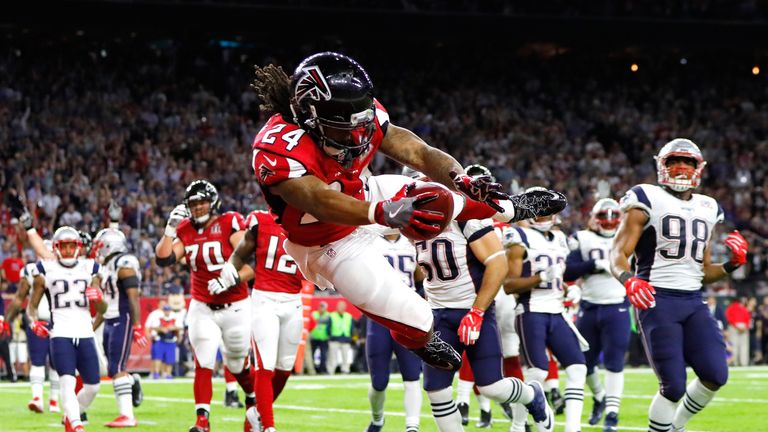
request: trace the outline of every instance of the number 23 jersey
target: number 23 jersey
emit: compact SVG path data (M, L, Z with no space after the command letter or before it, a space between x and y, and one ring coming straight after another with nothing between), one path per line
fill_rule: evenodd
M84 291L89 287L94 276L98 275L100 265L91 259L81 259L72 267L63 266L56 260L42 260L37 263L37 273L45 279L45 294L50 304L53 325L50 337L83 338L94 337L94 334L88 300Z
M220 215L206 228L196 229L190 219L184 219L177 228L178 239L184 244L186 260L191 270L191 288L192 298L202 302L214 304L227 304L248 298L247 284L243 281L218 295L211 295L208 290L208 282L219 276L221 269L234 251L229 239L233 233L245 229L245 223L242 215L236 212L227 212Z
M635 249L636 267L636 276L649 282L653 287L693 291L701 289L704 275L703 268L704 251L710 241L714 225L723 221L723 211L714 198L704 195L694 193L689 201L681 200L657 185L640 184L630 189L621 200L621 209L625 212L634 208L642 210L649 217Z

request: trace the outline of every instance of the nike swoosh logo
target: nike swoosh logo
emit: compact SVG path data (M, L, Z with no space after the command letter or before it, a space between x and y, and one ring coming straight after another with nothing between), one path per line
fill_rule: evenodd
M395 211L391 211L388 213L390 218L392 218L396 217L399 212L404 208L405 204L401 204Z
M628 310L625 308L619 308L618 311L621 312L625 312Z
M277 161L275 158L274 160L269 158L270 157L264 156L265 159L270 165L275 166L277 162Z

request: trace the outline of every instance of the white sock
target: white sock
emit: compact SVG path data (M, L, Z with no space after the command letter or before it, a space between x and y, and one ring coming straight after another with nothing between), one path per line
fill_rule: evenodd
M49 371L50 389L49 399L54 401L58 401L59 397L60 389L59 375L52 367Z
M78 399L75 393L76 379L73 375L60 375L62 411L68 420L69 419L70 423L73 427L81 425L80 416L80 409Z
M558 389L559 391L559 378L554 378L556 379L549 379L543 382L543 385L545 392L549 392L553 389Z
M232 381L234 382L226 382L226 391L229 392L233 391L237 391L238 387L238 385L237 381Z
M529 414L525 406L521 403L517 403L512 405L513 415L513 420L509 431L523 431ZM525 386L530 387L531 386Z
M539 368L532 367L525 370L524 375L526 383L539 382L544 388L545 384L545 380L548 373L547 371ZM547 389L544 390L547 391Z
M528 418L528 412L524 404L530 403L533 399L535 394L532 387L529 385L522 386L523 390L518 401L513 407L513 420L511 430L522 430ZM545 379L548 373L546 370L533 367L525 368L524 370L525 383L537 382L543 385ZM511 380L520 381L514 378L510 378Z
M87 411L97 394L100 386L100 384L84 384L81 390L77 393L77 398L80 408L80 413Z
M45 377L45 366L31 366L29 373L29 378L31 386L32 394L33 399L37 398L42 400L43 396L43 385Z
M463 428L461 422L461 417L455 402L452 398L452 388L448 387L444 389L430 392L427 392L429 398L434 419L440 432L463 432Z
M685 395L681 402L677 407L672 424L674 428L683 428L693 415L701 411L713 398L716 392L705 387L697 377L687 386Z
M606 392L600 380L599 372L597 368L595 368L592 374L587 375L586 382L590 389L593 394L593 397L597 400L602 400L606 396Z
M422 397L420 385L420 381L416 380L417 381L404 381L403 383L405 391L404 394L405 422L406 430L410 428L418 430L420 422L420 417L422 402Z
M477 400L481 411L489 412L491 409L491 400L481 394L479 394L475 396Z
M481 394L478 398L480 402L482 411L490 411L490 399L502 403L513 403L520 402L525 404L533 400L534 396L534 391L532 387L515 378L504 378L487 386L483 386L479 387ZM481 396L483 399L488 400L488 404L484 406L481 400Z
M657 391L653 398L649 410L649 432L666 432L670 430L674 416L676 411L677 403L667 399Z
M132 401L132 379L129 374L113 380L113 384L114 392L120 414L133 419L134 415Z
M469 404L470 400L470 394L475 383L471 381L467 381L459 379L457 387L457 394L456 403L462 403Z
M371 405L372 421L373 425L383 425L384 417L384 404L386 397L385 391L379 391L370 386L368 392L368 397Z
M606 371L605 374L606 402L606 413L614 412L618 414L619 410L624 386L624 372L614 372Z
M581 430L581 418L583 409L584 387L586 379L586 366L582 364L569 365L565 370L567 375L566 382L566 386L564 391L565 407L565 432L577 432Z

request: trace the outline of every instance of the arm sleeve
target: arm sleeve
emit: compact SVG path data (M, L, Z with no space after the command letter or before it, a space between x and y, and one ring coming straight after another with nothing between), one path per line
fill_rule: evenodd
M563 277L566 282L574 281L577 279L594 271L595 267L595 260L583 260L580 250L572 250L566 258L566 268Z

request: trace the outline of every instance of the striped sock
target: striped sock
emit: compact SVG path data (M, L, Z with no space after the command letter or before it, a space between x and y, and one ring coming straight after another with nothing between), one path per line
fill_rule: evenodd
M113 384L114 392L120 414L134 419L134 415L132 401L132 387L133 381L129 375L128 375L113 379Z
M716 392L705 387L698 378L692 381L687 387L684 397L681 402L677 407L672 423L674 428L683 428L690 418L702 410L713 398Z
M649 432L668 432L672 426L672 421L675 415L676 408L677 404L657 392L653 399L649 408Z
M606 413L614 412L618 413L621 401L621 395L623 394L624 382L624 376L623 372L617 372L605 371L605 378L606 400Z
M448 387L441 390L430 392L428 394L434 419L437 424L438 428L441 432L462 432L463 428L461 424L461 417L456 404L452 397L452 388Z

